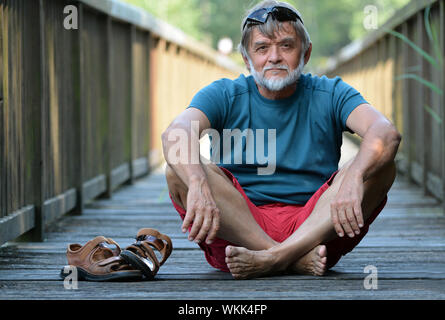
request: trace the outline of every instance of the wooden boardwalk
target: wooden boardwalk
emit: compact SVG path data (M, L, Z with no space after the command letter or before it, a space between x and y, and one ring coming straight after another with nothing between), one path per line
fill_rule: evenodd
M299 276L283 276L241 281L232 280L231 275L212 269L206 262L203 254L196 244L189 242L180 230L181 221L170 202L162 170L158 170L150 176L137 181L134 185L123 186L113 194L112 199L99 199L88 205L83 216L66 215L48 229L47 240L42 243L10 242L0 247L0 299L224 299L445 299L445 218L441 206L432 198L423 196L421 190L399 177L390 192L388 204L371 227L368 234L355 250L346 256L325 277ZM66 290L58 272L66 263L65 250L68 243L84 243L98 235L110 236L123 247L132 243L137 231L144 227L153 227L171 236L174 247L173 253L157 275L156 281L144 282L110 283L79 282L77 290ZM364 286L365 277L370 275L363 270L368 264L377 267L378 285L377 290L367 290Z

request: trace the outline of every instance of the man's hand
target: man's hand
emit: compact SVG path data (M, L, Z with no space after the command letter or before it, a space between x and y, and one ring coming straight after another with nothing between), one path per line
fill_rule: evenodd
M182 227L182 231L185 233L191 224L193 224L188 239L197 243L202 242L205 238L207 244L211 244L216 236L219 229L220 221L220 212L216 205L207 182L205 179L191 179L190 181L187 199L187 212Z
M333 201L331 203L331 217L336 233L342 238L346 232L350 238L354 237L354 232L357 236L360 232L360 229L364 224L361 205L364 192L364 187L363 178L359 175L348 172L347 171L337 194Z

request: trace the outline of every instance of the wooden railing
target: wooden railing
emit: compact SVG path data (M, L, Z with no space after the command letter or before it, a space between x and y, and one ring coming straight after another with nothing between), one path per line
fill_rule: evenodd
M414 0L394 16L390 21L366 38L356 42L345 48L332 60L332 64L326 72L329 76L340 75L343 79L361 92L368 101L394 123L403 136L397 159L399 169L409 177L411 181L420 185L426 194L430 194L442 200L444 199L445 183L445 107L444 100L445 90L444 79L445 7L445 0Z
M68 212L82 213L84 204L99 196L110 196L119 185L133 182L135 178L150 172L162 159L161 134L173 117L186 107L192 97L202 86L222 77L236 78L242 70L229 60L174 28L133 7L114 0L82 0L77 1L51 0L0 0L0 78L0 227L0 244L24 234L37 241L44 239L45 227L60 216ZM70 5L74 5L76 10L63 11ZM77 29L73 28L77 17Z

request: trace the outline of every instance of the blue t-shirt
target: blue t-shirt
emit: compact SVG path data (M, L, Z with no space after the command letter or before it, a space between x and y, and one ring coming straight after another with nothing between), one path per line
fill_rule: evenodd
M353 132L345 124L350 113L361 104L367 103L360 93L337 77L332 79L304 74L300 77L295 93L288 98L276 100L267 99L260 94L252 76L241 76L235 80L223 79L216 81L199 91L194 97L189 106L201 110L207 116L214 131L211 135L213 162L229 170L237 179L251 201L258 206L275 202L291 204L305 204L310 198L338 167L343 131ZM260 173L261 168L266 173Z

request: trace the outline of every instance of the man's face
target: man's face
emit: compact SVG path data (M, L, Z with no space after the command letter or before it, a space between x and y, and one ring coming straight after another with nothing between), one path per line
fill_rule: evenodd
M269 38L264 35L255 27L252 31L251 39L248 51L250 58L244 59L256 81L261 85L272 91L280 91L285 87L296 82L301 74L304 64L304 56L302 56L302 45L300 39L289 22L283 22L283 28L278 32L276 32L273 38Z

